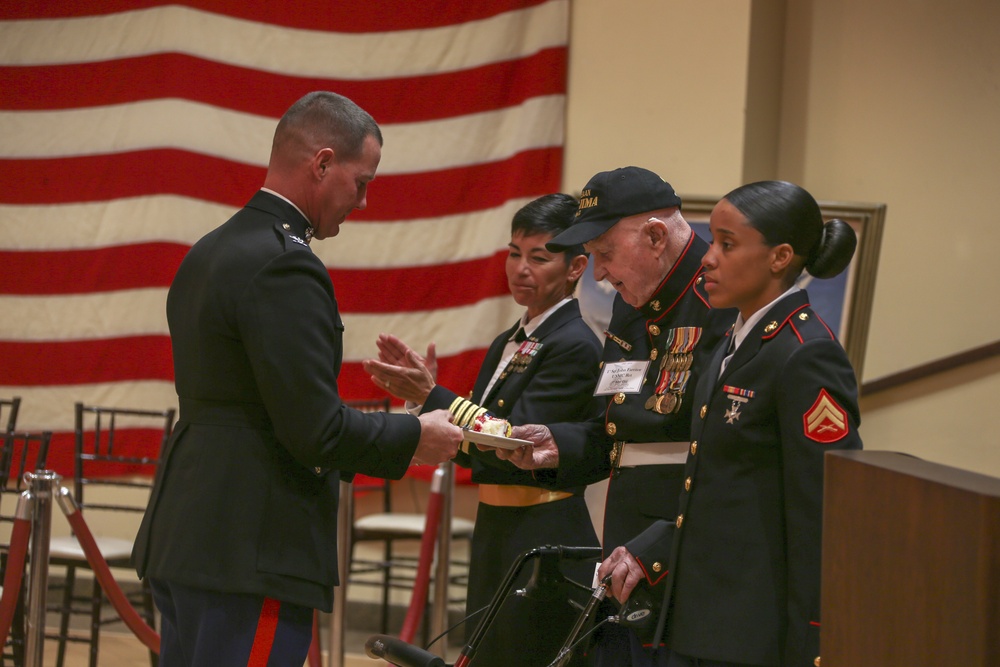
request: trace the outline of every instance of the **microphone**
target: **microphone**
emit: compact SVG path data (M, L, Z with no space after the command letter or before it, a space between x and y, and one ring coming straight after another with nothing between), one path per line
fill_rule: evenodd
M396 637L382 634L377 634L370 637L365 644L365 650L367 657L375 659L381 659L401 667L446 667L444 660L440 657L406 642Z

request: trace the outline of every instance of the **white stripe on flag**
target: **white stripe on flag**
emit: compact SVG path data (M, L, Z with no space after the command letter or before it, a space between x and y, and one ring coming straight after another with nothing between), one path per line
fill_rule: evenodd
M0 158L38 158L104 154L160 148L176 148L259 166L267 166L275 123L274 119L183 100L154 100L102 107L56 111L0 112L0 135L5 138L0 147ZM529 149L561 145L564 95L533 98L516 107L434 121L381 125L385 145L379 175L443 169L499 160Z

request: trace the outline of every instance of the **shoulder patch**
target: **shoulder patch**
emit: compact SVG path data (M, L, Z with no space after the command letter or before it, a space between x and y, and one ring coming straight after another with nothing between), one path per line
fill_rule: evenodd
M831 397L824 387L812 406L803 416L804 433L808 438L823 444L831 444L843 438L848 432L847 412Z

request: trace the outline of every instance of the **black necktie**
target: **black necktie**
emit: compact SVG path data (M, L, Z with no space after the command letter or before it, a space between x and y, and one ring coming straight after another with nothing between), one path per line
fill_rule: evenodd
M731 334L725 357L723 359L720 369L720 376L725 370L732 358L735 352L736 343L735 338L735 334Z
M527 337L523 327L519 327L513 338L514 341L518 343L522 343L526 341Z

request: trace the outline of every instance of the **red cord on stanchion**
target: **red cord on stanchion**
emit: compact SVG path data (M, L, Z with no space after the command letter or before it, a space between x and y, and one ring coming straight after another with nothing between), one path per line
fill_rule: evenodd
M307 662L309 667L322 667L322 656L320 643L319 622L319 612L314 610L312 628L312 640L307 655Z
M76 503L67 488L61 487L58 492L57 499L78 540L97 579L118 614L127 626L145 646L155 653L159 654L160 636L139 615L129 602L115 580L92 535Z
M425 610L431 570L444 502L443 482L445 477L445 471L439 466L433 476L425 519L425 525L422 538L415 582L410 603L399 635L402 640L408 643L412 642Z
M30 508L22 511L22 505L25 501L26 491L19 500L16 517L13 524L3 585L3 594L0 606L0 646L5 644L10 632L15 610L20 593L31 528Z

